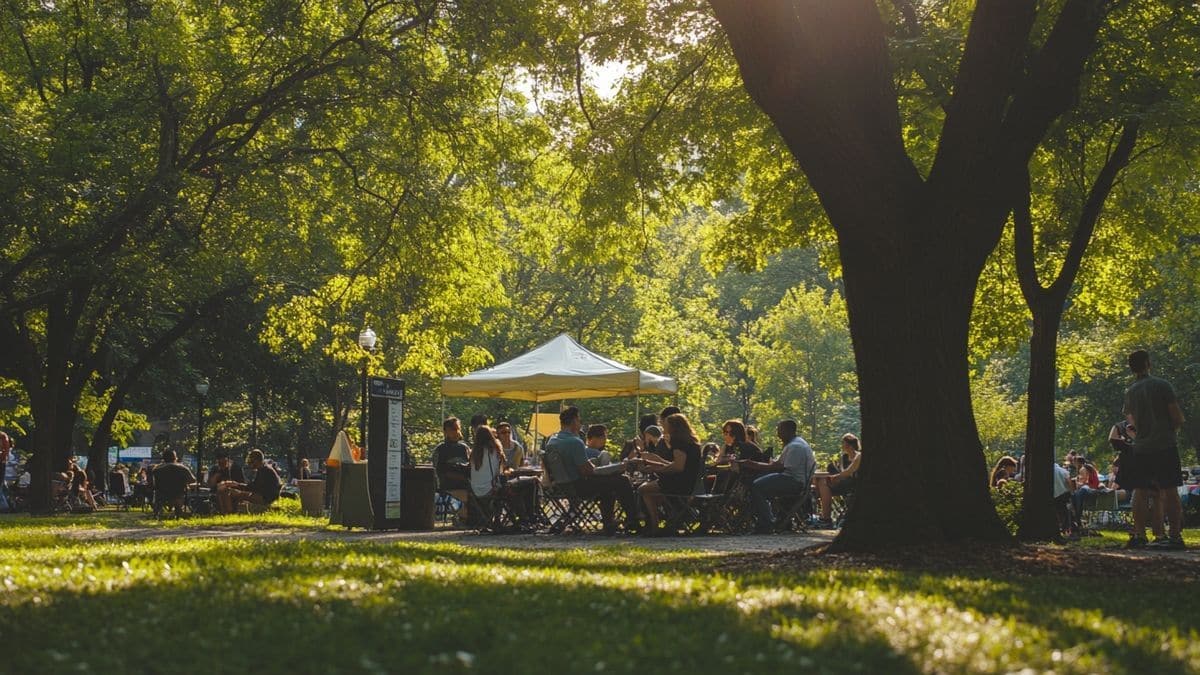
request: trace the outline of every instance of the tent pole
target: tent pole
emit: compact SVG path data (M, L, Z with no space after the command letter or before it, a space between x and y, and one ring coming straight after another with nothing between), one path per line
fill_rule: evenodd
M638 429L640 422L640 396L636 394L634 395L635 403L635 415L633 424L634 434L631 436L635 438L638 436Z
M540 422L540 401L535 401L533 439L533 446L532 451L536 457L540 446L538 441ZM541 458L539 456L539 464Z
M439 424L445 420L445 399L444 395L439 397L440 407L440 418L438 421Z

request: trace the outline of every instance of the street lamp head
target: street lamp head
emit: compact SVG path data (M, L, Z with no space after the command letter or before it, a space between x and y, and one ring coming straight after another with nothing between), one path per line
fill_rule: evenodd
M198 395L202 397L206 396L209 390L209 384L207 380L199 380L195 385L195 390Z
M375 347L377 337L375 332L368 327L361 332L358 337L358 343L361 348L367 351L373 351Z

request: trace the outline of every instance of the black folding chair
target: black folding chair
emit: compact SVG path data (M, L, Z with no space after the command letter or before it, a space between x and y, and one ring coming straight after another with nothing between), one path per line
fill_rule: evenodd
M581 533L591 530L592 521L599 522L598 501L585 499L579 495L573 481L565 481L566 476L565 463L558 448L548 447L544 454L544 465L551 484L544 490L542 504L545 517L550 523L548 533L559 534L572 530ZM594 515L591 506L595 506Z
M108 504L116 506L121 510L129 510L131 496L126 475L120 471L109 473L109 488L105 500Z

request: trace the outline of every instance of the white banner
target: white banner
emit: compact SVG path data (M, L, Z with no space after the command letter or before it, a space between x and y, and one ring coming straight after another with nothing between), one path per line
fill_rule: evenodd
M402 446L402 428L403 414L402 409L403 401L393 399L388 401L388 441L386 453L385 517L391 519L400 517L401 503L401 474L403 461Z

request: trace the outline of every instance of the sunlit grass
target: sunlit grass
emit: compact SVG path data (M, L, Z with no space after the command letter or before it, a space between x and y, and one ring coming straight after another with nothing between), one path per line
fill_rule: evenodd
M1195 582L1104 580L1069 577L985 578L975 574L929 574L889 569L821 569L799 572L725 571L713 554L687 550L658 551L612 546L568 550L465 546L449 543L306 540L303 528L293 529L287 540L188 538L189 525L179 526L178 538L80 540L77 533L54 533L39 519L5 519L0 533L0 636L20 649L7 650L0 672L226 672L426 671L533 672L899 672L928 671L1184 672L1200 670L1200 615Z
M1088 549L1122 549L1130 537L1127 530L1111 530L1107 529L1095 531L1100 536L1085 536L1076 541L1071 542L1070 546ZM1190 548L1200 548L1200 528L1184 528L1183 533L1185 544ZM1146 534L1151 541L1155 538L1147 527Z

